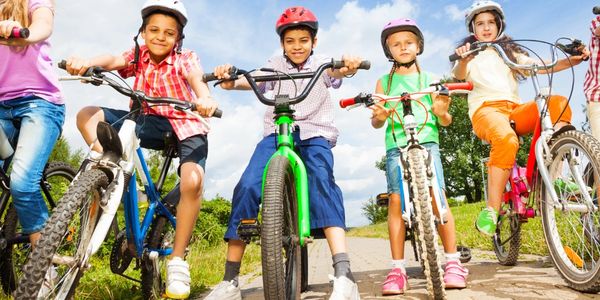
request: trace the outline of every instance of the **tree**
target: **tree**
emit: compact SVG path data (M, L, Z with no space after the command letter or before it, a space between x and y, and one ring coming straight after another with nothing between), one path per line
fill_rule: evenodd
M78 169L83 159L83 152L79 149L74 152L67 140L62 136L56 141L56 142L54 147L49 158L49 161L59 161L68 163L76 169Z
M388 211L387 207L383 207L378 205L375 199L371 198L366 202L362 206L363 215L369 220L370 224L376 224L387 221L387 215Z

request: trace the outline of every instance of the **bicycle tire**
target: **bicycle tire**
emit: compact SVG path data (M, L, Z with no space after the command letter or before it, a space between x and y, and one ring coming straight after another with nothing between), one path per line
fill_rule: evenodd
M99 201L101 196L108 185L108 177L102 170L92 169L82 173L77 177L55 209L48 221L49 226L44 227L37 245L32 251L28 260L23 269L23 275L19 282L15 295L16 299L36 299L44 280L45 275L49 268L54 268L52 261L58 256L71 261L70 265L66 264L60 264L55 267L59 277L54 281L59 283L47 297L66 299L72 298L78 282L87 266L83 265L80 261L90 241L90 237L94 230L100 213ZM68 252L68 255L63 255L62 251ZM87 201L90 195L92 200Z
M438 253L438 238L435 226L434 215L431 203L432 195L429 187L425 161L426 150L418 148L413 148L408 150L408 158L411 175L410 182L412 194L414 195L415 212L419 221L418 230L418 236L422 251L421 256L423 261L428 293L435 299L446 299L445 287L443 277L443 273L440 260Z
M149 253L144 253L141 263L141 283L143 299L161 299L166 287L166 281L161 272L166 264L166 256L160 256L156 259L160 260L156 266L150 257ZM169 221L166 216L158 215L153 221L147 239L148 248L152 249L171 248L175 230Z
M496 230L496 234L491 239L496 256L500 265L510 266L514 266L518 259L521 242L521 224L518 215L513 210L513 206L512 202L507 203L503 201L500 211L506 213L500 215L497 221ZM505 215L509 213L509 217ZM509 226L506 229L505 226Z
M77 173L69 164L61 162L49 162L44 171L44 175L41 180L42 194L46 202L50 211L56 203L62 196ZM5 249L0 255L0 281L3 289L6 294L10 294L15 291L21 272L21 268L24 264L31 249L28 242L15 244ZM4 217L4 226L0 226L3 235L6 240L12 240L20 236L20 227L16 210L11 202Z
M544 233L551 258L558 272L571 288L583 292L600 293L600 239L586 239L584 233L590 225L595 233L600 226L600 216L598 212L584 213L555 208L548 195L547 189L540 177L536 182L537 198L541 207L542 224ZM548 169L551 181L555 183L557 179L565 180L569 178L572 168L582 167L578 172L591 172L591 174L583 174L583 178L596 178L591 188L585 192L597 203L598 188L600 184L600 143L591 136L579 131L572 130L564 132L554 138L550 146L551 161ZM583 197L584 193L567 188L553 186L559 198L568 205L584 203ZM584 224L585 216L591 217L592 224ZM568 222L568 226L561 225L564 221ZM568 233L568 229L573 229L573 233Z
M265 179L262 209L261 252L263 276L263 284L264 296L266 300L295 299L300 299L301 283L301 251L298 239L297 201L294 177L288 158L281 156L276 156L270 161Z
M301 247L301 292L304 292L308 291L308 250L306 245L303 247Z

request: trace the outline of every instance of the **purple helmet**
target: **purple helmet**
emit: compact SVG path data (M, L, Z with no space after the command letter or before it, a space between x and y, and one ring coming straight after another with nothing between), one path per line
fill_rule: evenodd
M415 34L419 39L419 51L418 55L422 53L424 49L424 38L422 33L415 21L411 19L406 18L402 18L393 20L387 23L384 27L381 34L381 43L385 54L388 59L393 60L393 57L386 44L386 41L389 35L401 31L409 31Z

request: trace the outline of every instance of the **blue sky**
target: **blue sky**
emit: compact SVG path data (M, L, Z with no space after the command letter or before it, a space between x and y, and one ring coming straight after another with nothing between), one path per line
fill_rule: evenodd
M351 97L361 91L372 91L378 77L389 71L390 65L384 57L379 40L381 28L389 20L407 16L417 20L425 34L425 50L418 60L424 70L440 75L448 74L450 67L447 58L459 40L465 36L464 10L471 4L470 0L457 1L421 0L370 1L310 0L302 1L248 0L244 1L224 0L219 1L186 0L190 22L185 30L186 36L184 46L197 52L206 71L210 71L219 64L231 63L241 68L250 69L262 66L269 57L282 52L274 28L275 21L286 7L300 5L310 8L319 19L320 27L316 52L338 58L345 53L358 55L372 61L372 69L345 81L341 89L332 91L334 102L343 97ZM57 4L52 56L56 61L74 55L88 57L105 53L118 54L132 46L132 39L140 24L139 12L144 0L59 0ZM229 198L262 133L262 116L264 108L250 92L238 91L228 92L211 88L224 112L224 119L212 121L204 196L210 199L217 194ZM361 206L365 201L386 189L384 174L373 166L384 153L383 130L371 129L368 111L364 109L348 111L340 109L336 114L336 121L341 133L334 151L336 179L344 194L348 226L365 225L368 221L361 213ZM517 39L539 39L551 42L562 36L575 37L589 43L589 22L593 16L591 10L596 1L536 0L524 1L500 0L507 17L507 32ZM126 109L128 101L106 87L97 87L64 81L63 88L67 105L67 116L64 133L70 143L78 147L85 147L75 127L75 113L86 105L98 105ZM587 63L576 66L575 88L572 103L576 125L583 121L582 106L585 102L581 91ZM571 76L566 71L556 76L554 90L563 95L569 94ZM531 83L527 82L521 85L521 96L525 101L532 98ZM542 56L549 57L549 53L544 46Z

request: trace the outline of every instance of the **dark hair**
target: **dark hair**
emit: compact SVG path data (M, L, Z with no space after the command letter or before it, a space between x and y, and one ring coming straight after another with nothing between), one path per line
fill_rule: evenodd
M295 26L290 26L284 29L281 33L280 38L280 40L282 43L286 32L293 29L296 30L303 30L308 31L310 35L313 42L316 36L316 34L315 30L305 25L299 25Z
M175 14L171 12L164 10L162 10L158 9L153 11L144 18L143 19L142 24L140 27L139 32L141 32L145 29L148 24L150 17L154 15L155 14L160 14L169 16L173 18L177 21L178 26L177 26L179 37L178 35L178 40L179 40L183 39L184 35L183 34L183 30L184 26L179 21L179 20Z

